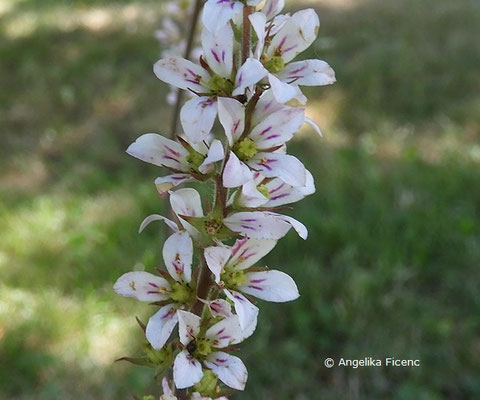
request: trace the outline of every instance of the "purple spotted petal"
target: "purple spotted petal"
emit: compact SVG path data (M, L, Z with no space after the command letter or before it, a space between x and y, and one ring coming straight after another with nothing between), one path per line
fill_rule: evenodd
M293 279L288 275L280 271L274 270L268 270L270 271L252 272L246 273L246 280L238 289L244 293L248 294L267 301L276 302L285 302L297 299L299 295L297 287Z

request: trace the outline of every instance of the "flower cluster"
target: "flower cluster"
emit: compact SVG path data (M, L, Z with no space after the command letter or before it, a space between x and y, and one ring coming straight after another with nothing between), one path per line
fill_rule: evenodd
M320 132L314 122L305 117L306 98L300 87L332 84L335 80L334 72L326 62L319 60L294 61L297 55L309 47L317 36L320 21L314 10L309 9L290 14L281 14L285 0L207 0L203 12L202 53L197 63L172 55L161 59L154 66L154 74L164 82L195 95L183 105L180 116L183 133L170 138L154 133L144 134L128 147L127 154L163 168L168 172L154 181L160 195L168 195L173 212L171 219L157 214L148 216L139 227L142 232L152 221L162 220L172 233L164 243L162 254L166 270L158 269L158 275L142 271L125 273L113 286L118 294L150 303L160 308L143 327L148 342L142 363L157 367L160 375L173 366L173 383L164 377L162 399L223 399L235 390L243 390L247 380L247 369L239 358L231 354L239 344L255 331L259 311L254 298L274 302L294 301L299 295L295 282L288 274L257 264L292 227L302 239L307 239L307 229L301 222L279 212L284 206L298 201L315 191L313 176L298 159L287 153L287 144L306 122ZM196 189L176 187L192 181L215 183L215 193L202 197ZM171 334L178 324L178 336ZM217 119L220 132L213 128Z

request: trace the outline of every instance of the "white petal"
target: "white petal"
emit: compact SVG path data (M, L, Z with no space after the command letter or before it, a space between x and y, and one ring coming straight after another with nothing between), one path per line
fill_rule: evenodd
M290 61L310 46L316 38L320 24L316 12L312 9L306 9L298 12L293 15L275 35L267 51L267 56L271 57L279 53L285 62Z
M316 189L315 186L314 179L310 171L306 170L306 183L305 187L301 187L297 188L300 192L301 191L304 196L307 196L311 194L315 193Z
M308 231L304 224L297 220L289 216L271 212L269 212L269 214L276 217L277 218L281 219L291 225L297 233L302 239L306 240L308 236Z
M152 222L160 220L164 221L166 225L170 228L175 232L178 232L178 228L177 224L173 221L167 218L157 214L153 214L151 215L146 217L142 222L139 228L139 233L140 233Z
M147 339L154 349L161 349L166 343L178 321L177 312L177 304L169 304L159 309L149 320L146 327L146 337Z
M224 319L210 327L205 333L205 337L209 340L213 347L218 348L224 348L230 345L239 343L242 337L242 330L239 321L238 316L234 315Z
M244 296L240 292L234 291L224 290L227 297L234 302L236 312L238 316L239 321L242 331L253 324L256 325L259 309L254 305Z
M239 270L243 270L252 266L271 251L275 246L277 242L276 240L262 239L254 239L245 237L236 241L232 248L232 255L227 265L229 267Z
M281 12L285 5L285 0L266 0L265 4L262 10L262 11L266 16L268 20L269 20L277 15Z
M175 385L178 389L182 389L193 386L201 380L203 376L203 372L202 367L199 361L195 359L185 350L181 351L175 359L173 369L173 376Z
M271 178L277 177L281 179L285 182L293 186L300 186L302 187L306 185L306 170L303 164L294 156L274 153L257 153L254 157L247 162L247 163L251 168L260 171L265 176Z
M290 229L290 224L282 219L275 216L270 213L257 211L253 212L240 212L229 215L228 217L224 219L224 224L230 229L235 232L247 235L252 238L265 239L278 239L284 236Z
M247 5L252 6L256 6L261 3L262 0L248 0L246 1Z
M222 144L219 140L215 139L211 144L207 154L207 156L203 162L199 167L199 171L204 174L208 172L211 168L214 163L219 161L224 158L224 149Z
M314 86L320 86L332 84L336 82L335 73L331 67L324 61L316 59L307 60L291 63L278 73L278 77L283 81L289 83L293 82L297 85Z
M238 338L238 343L239 343L250 337L255 331L257 324L257 319L251 319L249 324L248 324L243 328L242 332L241 337Z
M323 137L323 135L318 125L311 119L307 117L306 116L304 122L310 125L320 137Z
M256 126L273 113L283 108L284 106L283 104L278 102L275 97L272 90L266 90L260 98L255 108L252 119L252 125Z
M230 317L234 315L231 310L231 306L229 302L225 300L221 299L215 299L217 300L209 301L204 301L204 303L208 306L213 317L221 317L226 318Z
M240 1L232 0L208 0L205 4L203 12L202 20L205 27L211 32L215 32L222 28L235 15L239 13L243 10L243 5Z
M148 133L141 136L127 148L126 152L134 157L146 162L159 166L164 166L188 173L189 169L186 157L190 154L183 146L176 142L154 133Z
M294 187L287 184L278 178L272 180L265 185L270 195L268 202L265 205L265 207L277 207L281 205L293 203L298 201L315 192L315 189L313 177L310 172L306 170L306 187Z
M233 96L239 95L244 93L246 88L257 83L265 77L269 73L263 66L261 62L257 60L252 58L248 58L245 62L240 68L237 73L235 83L235 89L233 92Z
M210 77L206 70L190 61L180 57L170 57L157 61L154 66L154 72L157 77L164 82L184 90L190 89L196 92L203 92L207 90Z
M266 22L267 18L265 14L261 12L255 12L248 17L256 34L258 39L254 54L254 58L259 59L262 55L265 43L266 31Z
M257 187L255 180L251 180L244 184L241 189L241 193L238 199L237 205L244 207L249 207L253 208L262 206L268 202L268 198L259 191Z
M221 245L208 247L204 251L204 256L208 267L215 277L215 282L218 283L220 282L220 276L223 271L224 267L231 255L231 248Z
M270 35L273 36L277 34L283 27L285 24L291 17L290 13L286 13L288 14L282 14L275 16L272 22L273 26L270 31Z
M277 101L283 104L288 102L293 99L299 99L299 101L303 102L302 94L299 88L295 85L286 83L279 80L276 76L272 74L268 74L269 83L270 83L272 91Z
M179 310L177 311L179 326L179 338L181 343L186 347L190 342L196 338L200 331L201 318L199 316L187 311Z
M212 129L217 113L217 102L213 99L209 97L201 96L192 99L186 102L182 108L180 114L180 120L185 133L188 139L194 143L198 143L206 139Z
M218 100L218 112L219 120L224 129L230 146L231 146L239 139L243 132L245 127L245 107L237 100L229 98L220 97Z
M186 230L172 235L165 241L162 253L166 268L171 276L178 282L183 281L187 283L191 282L191 270L193 254L193 243L191 238Z
M170 385L168 380L165 376L162 380L162 387L164 395L172 395L173 393L172 388L171 390Z
M177 215L182 225L195 240L199 240L200 236L201 236L197 229L184 219L180 217L180 215L197 217L203 217L203 212L199 193L195 189L185 188L174 191L170 191L170 203L173 210Z
M121 276L116 282L113 288L116 293L126 297L132 297L141 301L150 302L160 301L168 299L169 295L165 292L170 289L170 284L163 278L144 271L140 271L136 272L129 272Z
M285 106L270 115L256 126L254 128L249 135L249 138L255 141L258 149L267 149L275 147L289 141L300 128L304 122L304 109L300 108Z
M225 24L221 26L214 32L204 28L202 35L202 39L203 55L210 68L218 75L225 78L230 79L231 77L233 61L233 51L234 37L232 28L230 24Z
M207 155L208 151L208 146L207 144L211 142L213 139L213 135L211 132L206 138L205 140L197 143L190 141L188 137L184 134L180 134L179 136L186 140L194 150L205 156Z
M223 352L212 352L207 358L204 364L215 373L223 383L232 388L238 390L244 390L248 376L248 373L244 364L239 358Z
M203 217L203 211L201 203L201 198L199 193L195 189L189 188L185 188L170 192L170 200L171 206L174 211L177 215L182 215L196 217Z
M293 279L288 275L280 271L274 270L268 270L270 271L254 272L250 272L246 274L246 280L244 284L238 287L238 289L245 293L252 295L261 299L273 302L285 302L297 299L299 295L297 287Z
M191 175L185 174L173 174L162 177L155 178L155 185L158 193L162 196L168 193L170 189L181 184L189 181L193 179Z
M253 180L253 176L252 172L247 165L240 161L236 155L231 151L229 157L224 169L223 176L223 183L224 187L229 188L237 187L243 185L249 181Z

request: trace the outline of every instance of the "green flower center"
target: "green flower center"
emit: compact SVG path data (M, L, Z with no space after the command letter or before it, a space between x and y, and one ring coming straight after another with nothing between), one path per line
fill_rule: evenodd
M202 357L206 357L208 355L212 352L212 347L210 343L205 339L201 339L196 342L196 348L195 352Z
M234 270L230 269L230 270L227 269L222 275L221 277L225 284L226 288L231 288L236 287L242 285L245 281L246 277L243 271L241 270Z
M212 220L206 220L205 223L205 230L208 235L212 236L216 234L221 228L222 227L222 223L220 220L214 219L210 219Z
M224 93L230 95L233 90L233 83L229 80L220 76L215 74L215 75L211 76L211 78L209 82L209 86L213 93L220 94Z
M253 140L249 138L246 138L241 141L236 143L233 148L234 151L237 156L243 161L245 161L251 158L256 155L258 151L257 150L256 144Z
M277 73L281 71L285 68L285 63L281 56L274 56L264 64L265 67L269 72L273 73Z
M192 294L192 292L190 288L179 282L176 282L171 285L170 298L176 302L182 303L184 304L189 302L191 298Z
M205 159L205 156L193 150L191 150L189 155L188 155L186 159L190 167L193 171L198 172L198 169Z
M264 185L262 184L257 187L257 190L268 199L270 198L270 194L268 188Z

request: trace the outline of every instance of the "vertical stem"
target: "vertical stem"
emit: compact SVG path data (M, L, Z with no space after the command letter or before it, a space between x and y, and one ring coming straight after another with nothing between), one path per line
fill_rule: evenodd
M251 25L249 17L254 11L254 7L250 6L245 6L243 10L243 22L242 45L242 65L246 61L250 54L251 36Z
M201 259L202 263L201 268L198 279L197 286L197 291L196 293L197 297L196 301L192 307L191 312L199 316L201 316L204 307L204 303L199 300L198 299L207 299L207 297L213 284L212 275L206 263L204 256L202 254Z
M203 0L196 0L190 24L190 29L187 41L187 45L185 50L184 57L185 59L189 59L192 51L197 28L199 18L201 10L203 6ZM183 90L177 89L177 93L176 102L173 110L171 123L170 136L173 137L177 130L178 118L183 101L184 94Z
M187 398L187 389L178 389L176 388L174 392L175 392L175 395L178 400L186 400Z
M215 178L216 193L215 197L214 210L220 210L223 218L225 216L226 206L228 194L228 189L223 186L222 177L223 175L223 167L221 171ZM228 151L224 159L228 159L230 151Z

